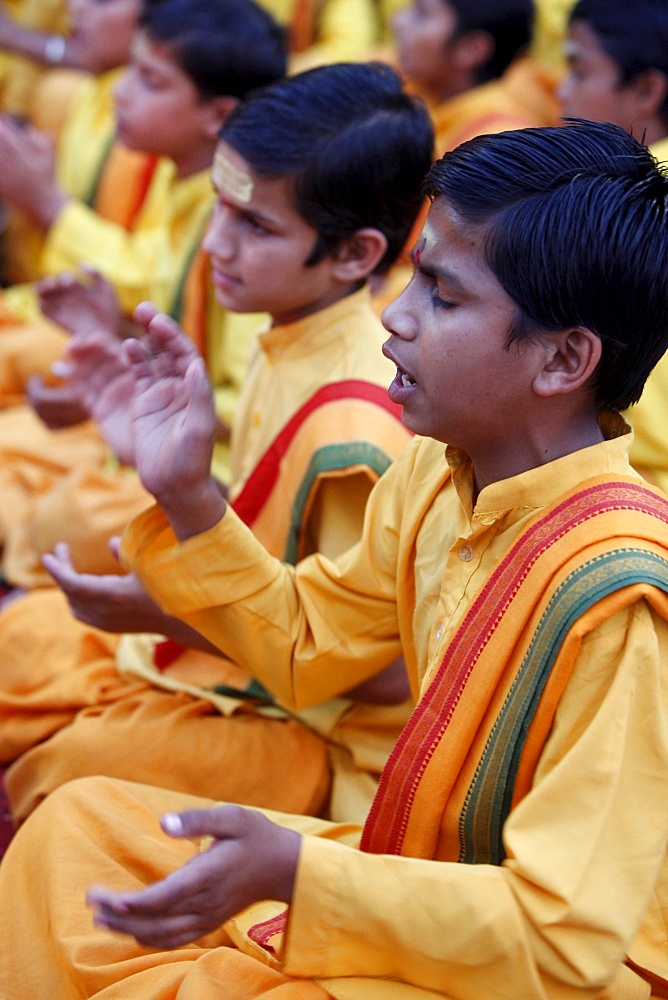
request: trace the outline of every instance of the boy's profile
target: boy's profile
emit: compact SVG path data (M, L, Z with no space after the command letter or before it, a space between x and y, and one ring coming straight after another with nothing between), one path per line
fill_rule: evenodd
M563 127L477 137L433 165L425 184L432 206L413 254L413 281L383 317L390 335L383 349L398 370L390 391L417 437L373 489L361 543L333 563L318 555L290 568L269 557L222 499L209 475L211 401L199 360L182 366L184 341L158 316L149 316L145 338L125 347L136 377L132 415L137 468L162 507L134 521L124 539L124 557L158 600L240 658L252 657L265 684L297 705L365 679L401 648L420 699L388 762L364 829L213 804L131 784L90 778L59 790L26 821L0 867L0 890L18 905L2 914L4 978L44 1000L66 984L84 996L240 996L513 998L661 997L668 987L665 920L668 904L668 676L668 499L636 475L628 461L630 434L619 412L635 400L668 342L667 179L646 149L617 126L583 122ZM30 876L37 855L48 875L36 885ZM79 895L90 884L93 929Z
M8 407L0 416L0 531L3 575L12 585L29 588L51 584L39 560L57 541L70 540L77 566L90 572L114 571L116 565L107 552L107 537L120 531L131 516L150 502L135 477L120 473L108 449L71 394L50 371L67 346L71 332L94 323L122 337L127 331L133 307L148 296L177 320L200 345L217 389L221 421L229 424L245 371L249 332L239 333L240 349L227 334L229 320L216 304L208 265L199 248L214 202L209 171L224 115L248 92L284 75L286 55L282 29L259 5L247 0L148 0L140 15L129 63L116 82L116 119L125 145L157 162L142 208L130 232L73 198L63 207L49 241L50 264L67 273L40 287L43 310L56 325L37 322L4 328L0 334L0 404ZM76 283L72 275L74 253L101 273ZM27 384L30 406L8 406L23 400ZM224 446L220 446L222 469L230 461Z
M557 92L566 117L580 117L616 123L630 131L648 145L661 160L668 156L668 19L668 5L662 0L579 0L570 13L565 49L567 70Z
M477 134L553 123L556 113L553 75L525 56L533 29L534 5L532 0L415 0L398 10L392 21L397 61L406 79L427 101L435 124L437 156Z
M661 0L580 0L571 12L566 43L567 71L559 90L564 115L617 123L645 142L659 161L668 161L668 4ZM631 454L632 464L644 477L664 490L668 490L668 362L665 357L647 381L642 399L625 414L634 429L634 442Z
M359 539L369 490L410 439L385 391L393 368L380 352L385 333L370 301L369 277L389 267L404 245L421 202L420 183L432 159L433 132L423 104L405 93L398 75L382 64L337 64L290 77L254 91L231 112L222 127L211 175L217 201L203 245L210 259L218 304L229 310L265 312L270 316L256 339L234 422L230 500L267 551L291 564L312 553L338 555ZM262 806L349 817L365 813L385 758L409 710L405 669L398 663L399 688L356 691L304 714L288 712L255 686L246 691L254 666L247 662L242 672L216 654L201 636L145 600L133 576L89 576L75 570L65 546L44 560L85 625L71 619L62 593L30 593L0 614L0 761L9 762L7 788L14 818L19 822L59 783L85 773L105 773ZM91 414L126 467L134 464L126 369L118 360L119 342L96 331L73 342L71 354ZM181 334L186 355L196 354L192 341ZM123 635L103 635L89 624Z

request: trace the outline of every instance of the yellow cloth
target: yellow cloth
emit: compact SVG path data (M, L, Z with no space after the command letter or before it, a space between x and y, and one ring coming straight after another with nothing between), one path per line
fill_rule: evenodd
M90 203L102 165L112 145L115 127L112 92L123 69L117 69L95 76L68 70L52 70L45 74L36 90L34 111L30 116L35 126L54 135L56 143L55 176L62 189L76 200ZM11 286L36 280L45 274L42 254L47 237L20 212L11 211L5 241L6 246L5 281ZM30 288L18 288L3 292L3 305L22 319L38 315L37 306ZM84 257L80 255L60 269L73 269Z
M435 148L437 157L476 135L507 130L556 124L559 116L559 106L555 96L557 76L549 69L528 58L515 61L499 79L473 88L438 105L428 104L436 132Z
M175 291L183 277L183 257L186 247L192 252L198 246L214 201L209 172L203 171L181 181L176 177L174 164L165 158L159 164L131 232L109 222L80 202L72 202L66 206L50 230L42 260L43 271L48 274L56 274L73 267L77 261L83 260L96 267L115 285L123 311L129 313L141 301L151 295L161 310L170 311Z
M411 706L352 705L342 698L312 710L304 718L317 735L299 721L277 722L228 704L232 715L222 719L223 699L170 694L173 688L189 691L197 684L231 683L243 688L248 677L218 658L186 649L162 676L152 667L155 636L104 637L106 656L100 653L100 634L69 619L61 593L33 593L12 604L0 617L0 657L3 661L0 719L0 760L9 761L20 755L5 779L14 814L22 820L40 798L63 781L83 773L105 773L277 808L317 812L322 806L334 771L330 805L335 815L364 817L375 790L377 777ZM290 325L262 333L234 431L235 495L285 423L318 389L353 377L384 388L394 371L379 349L386 335L369 304L369 292L364 288L322 312ZM316 498L305 515L304 537L336 555L360 535L364 503L376 476L377 451L388 464L408 441L408 434L393 416L382 438L371 423L358 427L363 449L354 449L354 465L323 469L316 479ZM279 492L281 517L258 525L258 536L271 552L282 555L288 540L291 512L299 497ZM340 440L340 428L352 404L345 400L331 404L328 426L319 425L320 439L312 441L313 456ZM279 480L297 491L301 484L291 475L292 452L286 453ZM150 669L151 686L138 688L137 677L144 678ZM358 458L369 447L366 465ZM137 746L151 747L138 755Z
M119 467L94 425L89 423L53 432L48 430L27 405L0 410L0 537L4 542L2 566L8 580L23 587L50 586L53 582L40 563L41 555L63 540L69 544L75 565L81 572L118 572L118 565L108 549L108 538L121 532L131 518L151 503L151 498L142 487L134 470ZM216 395L216 409L221 420L231 427L237 397L242 386L257 317L229 315L211 301L208 320L205 352ZM229 443L216 444L213 471L223 483L230 481Z
M570 13L575 4L575 0L534 0L535 16L533 36L530 53L539 62L561 72L565 68L564 45Z
M156 814L210 803L94 778L61 789L25 824L0 867L0 893L21 903L0 915L0 931L7 944L0 972L38 1000L49 998L57 985L65 1000L80 994L114 998L214 997L220 994L280 997L279 983L291 999L308 998L311 978L340 1000L451 998L455 1000L581 1000L648 1000L649 985L622 963L628 951L632 961L664 977L668 972L665 927L667 896L668 688L666 623L642 600L604 620L584 638L527 796L512 809L503 831L508 858L499 867L359 853L354 827L292 817L271 817L305 834L285 942L278 962L246 938L247 928L280 908L271 902L255 905L200 942L171 952L152 953L132 940L89 927L82 896L91 882L129 890L161 877L186 861L199 847L164 837L156 830ZM441 444L416 440L381 480L370 501L367 530L360 546L334 567L317 556L269 580L276 568L230 514L204 538L165 548L155 514L141 516L126 538L125 551L155 585L169 568L183 575L173 603L196 605L193 576L201 586L202 600L246 601L254 612L248 652L254 656L265 643L273 650L264 679L282 676L298 701L332 685L320 666L325 645L332 664L342 626L350 640L340 642L341 661L353 660L345 680L362 678L377 649L404 637L414 677L424 691L472 597L530 518L594 475L633 475L628 462L629 435L623 435L483 489L472 511L472 471L462 452L447 452L454 476L448 477ZM201 559L202 541L226 543L231 570L213 573ZM291 673L287 660L301 621L297 604L310 608L311 634L296 642L297 668ZM267 617L265 599L285 592L288 611ZM214 614L243 626L244 611L219 605ZM34 857L44 860L45 876L34 884ZM267 963L281 975L307 978L266 980ZM203 610L190 616L211 625L214 615ZM315 614L313 600L328 614Z
M2 51L0 55L0 84L2 100L2 111L23 117L29 113L35 89L46 68L27 58ZM5 13L24 26L39 31L54 33L65 33L68 26L68 0L4 0L3 5Z
M284 972L318 978L335 997L369 997L383 987L338 976L392 977L447 997L532 997L556 1000L586 995L627 998L649 994L619 963L643 923L630 955L641 964L666 972L665 915L667 905L665 796L668 771L666 625L641 601L600 624L584 641L541 757L531 792L511 812L504 831L508 858L502 866L451 864L351 853L326 840L310 839L304 844L288 932ZM471 598L530 517L591 476L630 472L627 434L483 489L471 515L472 481L465 455L452 451L453 480L447 480L441 444L415 441L380 482L369 503L364 541L336 567L317 557L278 573L230 513L209 532L176 547L154 510L141 516L127 531L125 555L166 608L176 608L212 638L239 635L235 652L263 663L261 678L299 705L333 693L336 683L353 684L402 643L412 679L424 692ZM221 545L230 568L204 566L201 552ZM416 990L397 987L396 996L420 996ZM176 588L161 586L168 573Z
M39 558L59 540L70 542L78 569L91 572L114 572L114 563L107 550L107 539L120 531L131 517L151 501L133 472L118 471L94 425L49 433L26 407L13 405L11 415L0 414L0 495L3 499L0 528L4 545L2 571L13 584L30 587L52 583ZM151 298L157 306L181 320L194 339L207 338L201 346L220 396L221 418L229 421L245 372L245 358L252 338L248 320L234 320L215 302L208 265L201 270L194 258L214 199L207 170L181 181L175 177L172 164L160 163L154 176L155 197L149 193L136 231L127 239L138 238L137 253L160 258L152 284L135 288L136 299ZM46 376L53 361L62 354L68 337L52 324L47 337L40 323L28 323L16 328L0 327L0 399L15 404L21 398L24 382L35 370ZM80 205L74 208L81 216L88 212L92 226L98 233L100 252L113 249L113 241L104 242L105 228L119 229ZM223 476L228 473L228 447L222 444L217 450L216 471ZM81 451L82 435L90 442L91 453ZM195 266L197 285L191 286L188 277ZM123 247L116 248L120 261Z
M650 482L661 487L664 491L668 491L668 354L664 354L646 381L641 398L638 403L634 404L624 415L634 429L634 441L631 451L631 461L635 469ZM668 170L668 136L652 145L651 150L660 162L665 162Z
M368 50L377 41L378 27L375 4L369 0L287 0L261 0L261 4L283 25L290 30L292 55L290 66L291 72L299 72L317 65L362 59Z

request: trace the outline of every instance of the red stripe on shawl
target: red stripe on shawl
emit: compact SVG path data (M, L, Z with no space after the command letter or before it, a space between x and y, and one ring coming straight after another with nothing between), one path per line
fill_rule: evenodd
M412 806L419 782L450 722L477 661L490 640L532 566L543 552L572 528L603 511L627 509L643 511L668 522L668 504L654 493L635 483L610 481L580 490L535 521L522 533L496 568L464 617L446 651L440 666L423 697L418 703L393 749L383 770L376 795L365 824L360 844L361 849L374 853L399 854L402 848ZM445 676L449 674L447 696L441 689ZM625 492L626 499L620 499L619 489Z
M266 501L278 478L281 460L300 428L309 416L322 405L341 399L361 399L381 407L400 421L401 408L390 401L386 390L377 384L351 379L325 385L311 396L284 426L257 464L239 495L231 506L245 524L251 527ZM162 673L181 655L185 647L169 638L156 642L153 655L153 663Z
M309 416L321 406L333 401L346 398L364 400L380 407L400 420L401 408L390 401L386 390L377 384L351 379L325 385L311 396L296 412L279 433L257 464L232 506L237 515L251 528L277 481L280 469L280 462L300 428Z

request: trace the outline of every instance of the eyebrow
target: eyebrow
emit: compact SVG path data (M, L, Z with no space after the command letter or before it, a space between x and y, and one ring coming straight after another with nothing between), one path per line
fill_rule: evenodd
M242 213L247 216L257 220L270 226L276 227L278 224L276 220L255 209L231 200L220 191L212 179L212 188L218 199L226 205Z
M446 267L426 262L423 254L416 254L415 250L409 250L408 256L414 268L429 277L446 282L456 290L463 293L467 290L458 275L453 271Z

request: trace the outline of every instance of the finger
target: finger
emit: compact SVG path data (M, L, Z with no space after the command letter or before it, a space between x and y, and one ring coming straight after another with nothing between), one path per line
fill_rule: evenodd
M187 335L175 320L163 313L157 313L151 320L146 329L146 341L150 346L152 353L159 356L162 352L166 352L177 361L183 372L193 358L199 356L197 349L191 337Z
M26 384L26 390L29 397L33 394L38 394L41 388L44 387L44 382L42 378L39 374L32 374L29 378Z
M44 553L41 558L42 563L49 573L63 590L67 590L72 584L76 582L78 575L74 569L71 559L69 546L65 543L57 543L52 553Z
M248 818L251 812L240 806L228 804L204 809L194 809L176 813L166 813L161 817L160 824L165 833L173 837L189 838L207 836L212 836L219 840L235 838L241 835L246 828Z
M149 300L142 302L134 309L133 318L140 326L145 328L159 312L158 308Z
M111 554L116 560L120 562L120 554L121 536L115 535L110 538L108 542L108 548Z
M94 886L89 889L86 896L86 902L102 912L126 917L130 915L137 918L174 916L192 912L195 907L201 904L202 897L207 892L211 866L205 855L196 854L183 865L160 881L151 884L136 891L117 893L100 886Z

